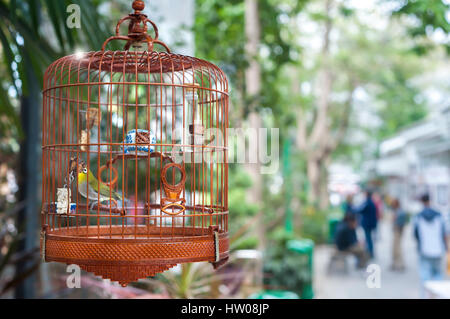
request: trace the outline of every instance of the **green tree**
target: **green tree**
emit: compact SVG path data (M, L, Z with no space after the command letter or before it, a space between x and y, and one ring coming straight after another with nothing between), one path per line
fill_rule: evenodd
M44 71L51 62L75 50L80 43L84 44L85 48L99 48L107 35L111 33L104 22L104 17L100 17L97 9L101 1L63 1L51 0L31 1L1 0L0 5L0 36L2 63L6 76L1 78L0 89L0 111L4 117L0 121L0 133L4 134L20 126L18 112L14 105L14 97L27 96L30 82L37 82L42 87ZM79 5L81 12L80 20L81 24L81 29L67 27L66 24L69 14L66 9L71 4ZM35 74L35 78L30 78L26 68L28 63Z
M297 131L296 138L299 157L304 159L309 183L309 204L316 204L322 209L328 208L328 166L336 156L344 157L349 155L355 147L354 139L347 132L363 131L370 135L375 143L405 125L424 117L426 113L424 101L420 99L420 89L413 84L413 78L420 75L424 68L423 60L414 53L408 50L411 39L398 37L403 34L404 26L392 23L386 26L386 30L382 32L363 19L363 14L347 6L345 1L325 0L312 3L305 8L302 22L314 26L321 38L321 47L305 49L302 58L297 63L287 64L282 75L285 79L282 83L286 99L282 104L289 105L288 109L295 110ZM380 124L369 123L371 128L363 127L359 122L359 116L365 112L371 112ZM296 30L299 41L306 42L310 35L304 33L301 26ZM356 92L363 93L369 97L363 104L356 97Z
M443 0L387 0L398 5L393 12L393 17L401 17L403 16L412 17L414 20L408 28L409 34L416 39L413 49L417 54L424 54L436 45L428 38L433 32L438 31L442 32L446 38L442 44L444 46L448 53L450 53L450 42L447 35L450 33L450 22L447 18L448 13L450 10L450 2Z

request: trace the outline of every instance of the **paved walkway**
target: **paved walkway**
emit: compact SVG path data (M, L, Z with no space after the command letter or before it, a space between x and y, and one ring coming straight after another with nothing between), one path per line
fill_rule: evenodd
M389 220L380 223L379 234L375 247L376 258L371 262L379 265L381 269L381 288L368 288L366 281L368 274L365 270L359 271L355 270L354 263L354 258L350 257L348 274L327 274L327 268L332 248L331 246L320 246L316 248L314 259L315 280L314 285L316 298L397 298L420 298L420 283L417 268L417 261L416 244L412 232L411 225L408 225L403 235L403 250L405 259L406 269L404 272L394 272L389 269L391 261L391 245L392 239L391 224ZM358 232L358 238L363 240L363 234Z

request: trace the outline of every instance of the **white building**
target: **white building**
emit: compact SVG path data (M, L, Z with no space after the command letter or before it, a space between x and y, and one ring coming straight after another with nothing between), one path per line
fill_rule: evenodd
M450 213L450 106L447 107L423 120L403 130L396 135L382 142L380 146L380 157L376 164L376 171L377 175L385 178L385 190L386 194L400 199L404 209L410 212L416 212L420 207L417 198L426 191L431 195L432 206L443 213Z

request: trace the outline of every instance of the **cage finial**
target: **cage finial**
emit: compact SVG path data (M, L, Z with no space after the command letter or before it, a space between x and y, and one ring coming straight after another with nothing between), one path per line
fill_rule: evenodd
M141 12L145 9L145 4L143 0L133 0L132 7L134 12L123 18L117 23L116 28L115 36L109 38L103 43L102 50L103 52L105 49L107 44L112 40L123 40L127 41L124 50L128 50L131 46L140 47L140 44L145 42L148 46L148 51L153 51L154 44L158 44L165 48L168 53L170 53L169 47L163 42L158 39L159 35L157 25L152 21L146 15ZM124 21L129 21L128 31L128 35L120 35L120 27ZM147 33L148 29L147 24L152 26L154 33L153 37Z
M139 14L144 10L145 6L145 5L144 1L140 0L134 0L132 4L132 7L134 11L135 9L135 14Z

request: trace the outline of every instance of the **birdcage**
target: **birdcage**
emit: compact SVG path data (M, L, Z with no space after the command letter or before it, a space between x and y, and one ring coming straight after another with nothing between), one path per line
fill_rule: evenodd
M225 75L217 66L201 59L175 54L159 39L157 26L143 14L144 1L133 1L134 12L118 22L115 35L105 41L101 51L75 54L61 58L49 66L44 76L42 149L43 153L41 253L43 260L79 265L82 269L124 284L160 273L180 263L207 261L217 268L228 260L227 137L228 107L228 83ZM111 41L126 41L123 52L106 50ZM125 22L129 23L127 35L122 35L121 25Z

